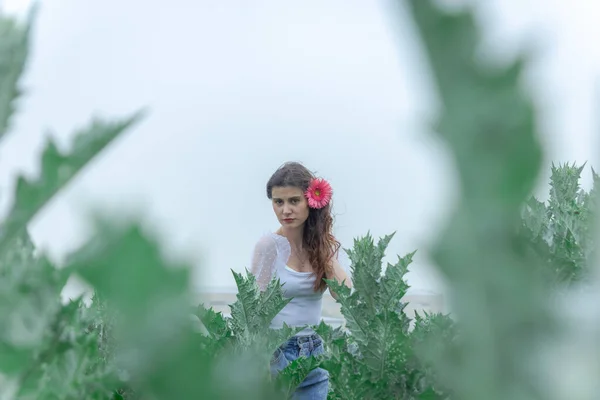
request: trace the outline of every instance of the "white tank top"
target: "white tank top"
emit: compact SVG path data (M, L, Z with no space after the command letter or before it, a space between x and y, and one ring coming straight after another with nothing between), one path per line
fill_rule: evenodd
M255 245L251 263L251 271L256 277L257 283L261 290L265 289L273 277L279 278L281 283L284 297L292 299L271 322L270 327L274 329L281 329L284 323L292 327L296 327L308 325L319 325L322 314L322 302L323 292L319 291L315 292L313 288L316 277L313 272L298 272L287 266L291 252L291 245L286 237L269 231L263 235ZM344 251L340 251L338 260L349 275L349 259ZM298 333L303 335L313 333L313 329L307 328Z
M307 325L319 325L322 313L322 303L323 291L314 292L315 275L311 272L298 272L285 265L276 269L277 276L283 285L283 289L284 297L292 299L271 322L271 328L276 329L282 328L284 322L291 327L295 327ZM313 329L307 328L298 333L303 335L313 333Z

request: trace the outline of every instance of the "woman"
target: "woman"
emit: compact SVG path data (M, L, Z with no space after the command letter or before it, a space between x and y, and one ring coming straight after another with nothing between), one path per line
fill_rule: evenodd
M279 168L270 178L266 187L267 196L272 202L273 209L281 225L277 232L265 234L255 246L251 271L256 277L259 286L263 291L274 277L278 277L283 285L284 296L293 298L271 322L271 328L276 329L283 327L283 323L297 327L319 324L322 310L322 296L327 287L324 278L337 281L351 287L351 282L338 260L340 244L332 234L331 198L332 192L330 185L324 180L316 177L300 163L288 162ZM277 349L271 361L271 372L274 376L290 362L301 356L320 355L324 350L321 338L310 328L305 328ZM328 372L320 367L312 371L295 391L295 399L327 399L329 379ZM333 297L337 298L336 294L330 290Z

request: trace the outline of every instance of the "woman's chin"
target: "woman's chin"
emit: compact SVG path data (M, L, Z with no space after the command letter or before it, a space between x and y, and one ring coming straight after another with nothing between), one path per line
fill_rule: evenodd
M300 226L302 224L295 220L290 221L282 220L280 222L283 227L288 228L296 228Z

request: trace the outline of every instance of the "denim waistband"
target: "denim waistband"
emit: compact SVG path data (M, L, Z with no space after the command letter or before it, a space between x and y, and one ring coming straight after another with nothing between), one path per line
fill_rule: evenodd
M322 342L322 339L318 334L315 333L308 335L298 335L294 336L289 339L288 339L287 343L292 344L297 344L299 345L305 343L313 342L317 341Z

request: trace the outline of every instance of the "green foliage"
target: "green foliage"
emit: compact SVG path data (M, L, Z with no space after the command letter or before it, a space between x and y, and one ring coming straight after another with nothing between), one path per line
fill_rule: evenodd
M41 161L41 172L38 179L31 181L23 176L19 176L17 182L14 202L0 231L0 252L11 244L13 238L20 233L37 212L87 164L124 131L138 121L142 114L138 113L131 117L115 123L98 120L93 121L90 126L76 133L71 152L64 154L57 148L53 140L49 138L42 154Z
M14 102L21 94L21 90L19 87L19 81L26 64L28 53L31 20L28 20L25 26L20 26L14 19L4 18L0 15L0 51L0 141L8 131L10 124L10 120L15 110Z
M0 369L6 383L0 389L2 395L14 395L21 399L50 399L109 398L118 381L116 374L102 354L101 337L96 329L89 329L94 325L96 308L83 307L80 298L62 304L60 294L72 271L68 268L57 269L45 256L36 254L26 228L33 217L79 171L104 148L134 122L135 117L116 124L97 121L87 130L75 136L72 153L62 154L50 140L43 152L40 177L32 181L19 176L13 203L6 218L0 225L0 338ZM0 137L7 133L14 110L14 102L21 92L19 83L27 57L32 18L22 24L0 16L0 30L2 34L0 45Z
M0 226L0 253L7 251L7 247L11 246L15 238L22 234L31 220L53 197L58 191L69 183L72 178L119 136L141 119L144 113L140 111L129 117L116 122L111 122L95 119L88 126L75 133L71 151L65 154L58 149L52 138L48 138L41 156L40 176L32 181L21 175L17 179L14 199L8 215ZM0 72L6 73L1 75L0 100L0 139L3 134L13 110L12 103L18 94L17 85L22 73L28 48L31 20L24 26L20 26L10 19L0 17L0 30L4 30L0 47Z
M33 399L108 398L118 381L114 372L102 358L98 332L88 327L94 322L93 310L82 307L81 298L62 304L60 294L72 272L70 268L57 269L45 256L36 254L27 232L27 225L40 209L91 160L136 120L135 116L119 123L107 123L97 120L89 128L76 135L72 151L66 155L60 152L50 139L43 152L40 177L32 181L19 176L16 186L14 201L5 220L0 225L0 297L0 371L8 384L2 385L3 395L15 395L20 399ZM14 102L21 92L19 83L27 57L32 18L22 24L0 16L0 30L2 34L0 45L0 137L7 133L14 110Z
M231 311L231 318L226 318L220 313L215 313L212 308L206 309L202 304L198 306L197 315L207 332L206 349L216 358L238 354L246 354L252 361L255 370L262 371L262 384L268 387L270 383L269 373L269 362L277 348L302 328L292 328L284 324L284 328L276 330L269 329L270 322L292 299L284 298L279 279L273 279L262 293L257 285L254 275L247 273L245 278L242 274L232 271L238 288L237 301L230 305ZM271 389L275 391L284 391L278 395L287 397L312 369L311 365L303 361L299 361L279 376L275 385L271 385Z
M66 282L69 273L65 270L58 270L44 257L34 255L34 247L25 231L2 256L0 267L0 313L1 325L0 344L3 353L0 362L0 371L14 381L19 399L73 399L77 398L106 399L119 384L116 372L102 353L103 349L101 331L94 328L100 325L100 311L95 305L90 308L85 307L80 299L69 301L64 304L60 302L60 293Z
M557 284L579 282L588 278L589 267L591 262L595 259L595 237L594 232L598 203L599 177L592 169L593 185L591 192L587 192L581 188L579 183L584 166L566 165L552 166L549 195L547 202L541 202L534 197L530 198L523 210L521 231L530 247L539 256L541 264L549 271L552 278Z
M342 312L346 319L346 328L333 328L323 322L313 329L323 337L327 353L317 357L302 357L290 363L275 379L275 388L281 392L280 396L288 398L313 368L322 367L330 372L330 399L337 399L412 399L428 393L436 399L445 398L441 386L433 385L434 372L427 372L428 364L413 351L417 343L430 339L428 333L445 330L448 346L452 343L454 328L449 316L434 315L418 318L419 327L417 336L410 333L410 321L403 311L405 305L402 301L408 288L403 278L415 252L410 253L393 264L389 264L382 274L382 262L387 246L393 235L385 236L376 246L369 234L363 238L355 240L353 249L347 250L351 261L354 291L333 281L327 281L339 296ZM257 368L267 372L270 359L277 347L303 327L269 330L269 323L290 300L283 297L280 281L273 279L264 292L260 291L252 274L246 276L233 272L238 288L237 301L231 305L231 317L227 318L201 305L196 312L205 329L204 349L216 358L229 354L252 354L252 358L258 362ZM445 342L438 342L443 347Z
M198 332L190 318L189 266L167 263L162 256L159 244L147 236L138 224L124 224L120 227L99 219L95 233L86 244L69 258L69 266L88 282L115 311L114 337L116 349L115 365L127 373L129 386L139 398L215 398L232 399L236 398L263 399L276 398L272 387L265 383L259 362L250 349L239 354L240 347L234 349L225 342L233 340L233 336L227 332L228 322L216 313L201 310L200 314L207 326L208 336ZM256 313L245 303L249 290L242 286L239 307L248 311L231 326L241 327L235 331L243 339L242 333L249 329L257 329L252 324L259 320ZM266 307L270 309L277 300L274 296L271 302L265 299Z
M418 357L416 362L421 371L423 381L429 385L419 398L424 399L455 398L452 391L449 387L442 384L443 380L439 376L439 371L435 368L437 356L446 360L457 360L460 355L458 352L458 326L454 320L443 314L430 314L424 311L422 315L418 313L415 315L414 328L411 334L411 345L412 350Z
M339 330L332 330L321 324L317 329L328 344L328 355L322 364L323 368L329 370L334 394L331 398L346 399L416 399L430 391L440 398L444 398L444 393L433 391L432 382L428 380L423 371L425 366L414 351L413 335L410 331L410 319L403 311L406 305L402 301L409 287L404 280L415 251L399 258L395 264L388 263L384 273L382 262L387 247L394 234L385 236L375 245L372 237L368 233L366 236L355 240L353 249L346 250L351 261L353 291L335 281L328 281L329 286L339 295L338 301L341 305L341 311L345 318L348 335ZM434 319L428 315L425 320L432 324L437 324L438 319L447 325L451 321L448 316L435 315Z
M268 285L265 291L261 293L256 284L254 275L247 273L247 279L244 279L241 274L232 271L238 288L238 301L231 306L232 326L233 334L240 339L240 343L244 346L249 346L253 343L256 343L256 336L264 337L273 318L288 304L291 299L284 299L281 287L280 282L275 280ZM277 340L276 347L292 335L291 331L287 330L282 331L284 336Z
M426 0L411 0L408 5L424 47L441 102L441 113L436 127L454 157L462 192L460 199L447 226L442 230L431 252L433 258L452 289L452 309L460 326L460 337L454 352L437 352L434 357L437 374L443 384L453 392L457 398L465 400L496 399L526 400L547 398L539 363L541 347L557 332L558 326L549 307L552 289L543 278L540 258L521 250L528 245L517 232L523 205L534 189L542 158L542 152L537 137L533 104L520 85L526 58L520 57L505 66L484 65L477 53L480 35L469 5L456 12L445 11Z

